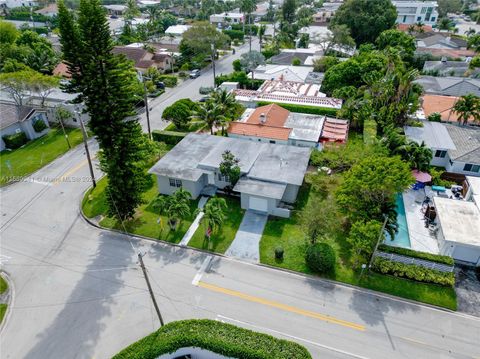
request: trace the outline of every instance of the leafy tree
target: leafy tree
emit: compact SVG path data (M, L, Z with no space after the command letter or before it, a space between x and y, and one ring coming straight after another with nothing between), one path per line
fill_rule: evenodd
M472 69L479 68L480 66L480 56L476 56L470 61L469 68Z
M233 94L224 90L217 90L212 93L211 98L212 101L219 106L220 106L224 114L226 120L231 120L235 119L237 110L240 105L237 103ZM224 126L222 123L222 135L224 135Z
M334 250L329 244L322 242L308 246L305 259L308 267L313 271L319 273L326 273L330 272L334 269L336 261L336 256Z
M229 37L226 35L220 32L212 25L208 23L203 22L197 23L183 33L182 41L181 41L179 49L184 59L189 60L195 57L199 58L201 61L205 61L205 59L210 57L212 52L211 47L213 43L216 49L222 49L226 48L229 42Z
M406 190L414 181L408 164L404 162L398 157L371 156L364 159L352 167L349 171L345 173L344 180L337 189L335 196L340 209L343 212L349 217L352 222L370 220L376 219L382 222L385 205L390 203L394 203L394 196Z
M254 77L254 72L257 67L265 64L265 58L262 53L261 53L257 51L250 51L250 52L242 54L240 60L241 65L244 70L244 71L253 73L252 74L252 80Z
M438 22L438 29L441 30L445 30L450 31L453 27L454 29L454 25L450 19L446 17L442 17L444 18L440 18Z
M300 39L298 41L298 48L308 48L309 40L309 34L307 34L303 33L302 35L301 33Z
M403 32L395 29L390 29L382 32L376 41L377 49L382 50L391 47L397 48L400 52L402 59L406 62L410 63L413 61L414 53L416 49L416 45L414 37Z
M145 187L146 176L142 163L146 143L134 108L141 98L138 94L141 86L132 63L122 56L112 54L113 45L108 24L103 7L98 0L81 0L77 21L66 7L64 2L60 0L58 4L60 37L64 59L72 76L70 83L65 87L68 91L81 94L77 101L83 100L90 117L89 126L100 146L100 167L108 175L107 194L108 214L122 221L133 216L135 209L142 201L142 193Z
M175 231L180 223L182 219L187 218L191 213L189 202L191 198L191 194L183 188L179 188L178 190L174 192L171 196L165 196L160 194L157 196L151 206L160 213L159 214L167 216L169 225L171 230Z
M480 52L480 34L476 34L471 36L468 38L468 48L473 50L478 53Z
M390 0L346 0L335 13L330 23L332 25L345 25L350 29L351 34L357 45L368 43L373 43L380 33L394 26L397 16L397 12L395 7Z
M336 65L340 62L338 58L331 56L323 56L323 57L313 60L314 71L317 72L325 72L331 67Z
M471 118L475 123L480 122L480 97L472 94L468 94L459 98L452 109L458 114L458 120L459 124L466 125Z
M301 227L305 234L310 244L314 244L320 240L327 240L330 235L338 228L339 222L338 224L337 209L334 200L327 195L326 201L310 201L305 209L300 214ZM318 174L314 177L319 177L324 178L323 174Z
M0 21L0 43L5 44L13 44L19 35L19 31L16 28L14 24L1 20Z
M237 59L233 61L232 64L234 71L242 71L242 67L241 63L239 59Z
M354 267L357 268L362 264L366 264L369 260L373 252L382 228L382 223L375 220L369 221L359 221L352 224L347 240L351 247L352 258Z
M16 38L15 44L19 47L23 47L28 49L27 53L22 62L36 71L44 73L51 73L53 69L58 62L57 56L50 42L44 38L40 36L35 32L30 30L25 30Z
M201 223L203 223L205 228L205 234L208 239L208 249L210 246L210 237L212 236L207 236L207 233L210 229L214 234L218 231L224 222L226 217L225 213L227 206L225 199L217 197L213 197L206 203L203 209L204 214L201 219Z
M193 111L198 110L198 105L194 102L187 98L176 101L176 102L164 109L162 114L162 118L173 123L177 129L181 129L185 128L188 124L190 120Z
M295 17L296 9L297 5L296 0L286 0L283 2L282 9L282 13L283 21L284 21L291 24L295 22Z
M1 72L7 73L8 72L30 71L34 71L32 69L23 63L18 61L15 59L7 59L4 64L1 70Z
M135 0L126 0L126 4L125 2L126 8L124 13L124 17L127 22L131 22L133 19L141 14L140 9L139 9Z
M313 22L313 18L312 17L314 13L314 11L311 7L302 6L296 13L296 17L298 25L300 28L307 27Z
M221 105L216 104L212 101L208 101L201 104L197 110L192 112L191 118L193 119L192 124L199 124L201 127L201 129L209 129L212 136L214 134L213 130L215 126L222 124L225 117L223 113Z
M463 5L461 0L439 0L437 1L438 5L438 8L439 16L443 17L447 16L448 13L457 13L461 11Z
M229 185L227 186L227 190L232 190L235 185L240 178L240 174L239 159L235 157L231 151L227 150L222 154L222 161L219 166L220 173L224 176L228 178Z

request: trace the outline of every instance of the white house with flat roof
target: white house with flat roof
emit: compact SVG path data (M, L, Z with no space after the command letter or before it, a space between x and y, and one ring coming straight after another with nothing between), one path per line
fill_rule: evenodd
M212 24L216 26L222 25L220 26L227 26L233 24L242 24L244 21L244 16L242 13L230 12L222 12L224 13L216 14L212 14L209 19L211 24Z
M437 22L438 16L438 5L436 1L415 1L401 0L391 1L397 9L397 24L413 24L421 22L426 25L433 25Z
M185 31L186 32L191 26L189 25L171 25L173 26L169 26L165 31L165 34L168 35L176 36L177 37L181 37Z
M289 217L291 212L282 206L286 203L294 203L306 172L310 155L310 149L298 147L248 141L239 139L200 134L190 133L148 171L157 176L159 193L170 195L181 187L189 191L194 199L211 189L222 189L230 184L229 179L222 175L219 170L223 152L229 150L239 161L241 176L233 189L241 195L241 208L276 216Z

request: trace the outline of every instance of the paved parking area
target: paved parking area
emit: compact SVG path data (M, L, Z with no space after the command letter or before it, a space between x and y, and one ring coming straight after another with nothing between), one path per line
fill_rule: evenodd
M455 269L456 277L455 289L457 294L458 311L480 317L480 278L477 277L474 269L467 267L461 267L457 266Z
M259 262L259 245L268 216L269 215L262 214L248 210L245 213L240 226L232 243L225 253L226 255L253 262Z

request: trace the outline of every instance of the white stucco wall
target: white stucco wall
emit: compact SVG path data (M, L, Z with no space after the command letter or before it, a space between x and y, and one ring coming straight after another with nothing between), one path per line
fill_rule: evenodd
M197 199L201 191L204 187L206 183L205 174L197 182L182 180L182 187L190 193L193 199ZM176 190L180 189L177 187L170 186L169 177L163 176L157 176L158 191L162 194L169 195L173 194Z

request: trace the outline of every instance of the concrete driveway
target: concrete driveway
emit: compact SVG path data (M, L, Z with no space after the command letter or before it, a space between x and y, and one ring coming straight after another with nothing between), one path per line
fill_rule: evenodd
M460 266L456 266L455 271L456 277L455 290L457 294L458 311L480 317L480 276L477 277L474 269L469 267Z
M267 215L247 210L244 216L238 231L232 243L225 253L226 255L253 262L259 262L259 245L268 216Z

